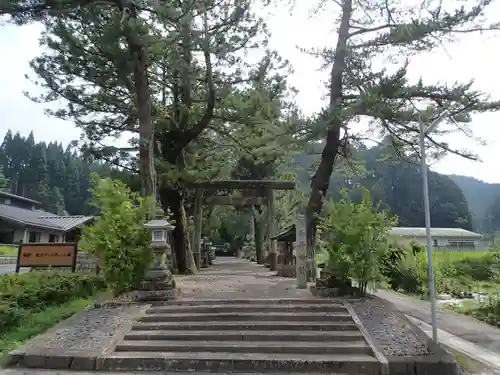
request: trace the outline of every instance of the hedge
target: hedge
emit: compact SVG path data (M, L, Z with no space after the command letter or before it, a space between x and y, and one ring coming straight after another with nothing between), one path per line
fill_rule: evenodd
M105 288L105 283L102 277L94 275L73 273L34 272L18 275L0 276L0 332L4 332L10 328L17 326L29 310L30 313L42 310L47 307L62 304L76 298L82 298L91 296L96 292Z

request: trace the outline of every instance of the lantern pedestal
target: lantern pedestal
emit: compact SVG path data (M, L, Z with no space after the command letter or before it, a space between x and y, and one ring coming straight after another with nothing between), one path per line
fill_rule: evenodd
M179 292L173 279L168 262L169 262L171 249L167 239L168 231L174 228L170 223L163 219L163 211L156 214L158 218L145 224L146 228L152 229L152 241L151 246L155 260L144 276L143 280L139 283L137 300L145 302L152 301L163 301L177 298Z

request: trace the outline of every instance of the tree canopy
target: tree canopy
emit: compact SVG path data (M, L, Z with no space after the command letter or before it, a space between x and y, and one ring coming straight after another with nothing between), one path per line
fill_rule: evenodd
M419 166L419 122L427 127L438 119L444 122L425 134L425 143L434 158L450 152L475 159L474 150L459 150L441 137L453 131L466 131L474 113L498 110L500 103L473 87L473 82L440 83L409 79L411 56L432 50L454 35L498 28L483 17L491 1L458 2L444 4L438 0L409 4L400 0L361 2L355 0L321 1L317 12L331 15L332 25L338 26L336 44L313 50L304 49L322 60L328 73L328 105L310 118L303 115L294 99L295 90L287 81L294 65L268 46L269 34L263 17L269 2L220 0L163 2L109 1L98 3L85 0L0 0L0 14L10 15L10 20L19 24L37 21L45 26L40 41L44 51L31 61L32 79L44 92L32 99L40 103L59 102L63 104L48 114L74 123L83 133L78 143L80 156L56 143L45 145L10 134L4 143L5 155L2 164L12 191L37 198L54 210L70 209L81 192L88 192L88 180L83 187L80 157L91 158L110 171L130 180L144 196L155 196L175 222L174 247L180 272L196 272L188 228L193 207L193 191L186 187L197 181L226 178L261 179L297 177L303 190L310 184L308 205L302 192L277 196L279 228L290 223L290 211L306 210L308 247L314 245L316 224L326 198L339 199L338 191L347 186L350 199L362 201L362 186L372 191L371 198L397 215L402 225L423 226ZM433 225L472 229L472 219L463 193L449 177L431 173L429 177ZM234 227L235 215L253 219L257 247L269 232L261 225L263 206L241 209L205 208L205 216L220 215L218 234L234 229L237 241L246 236ZM367 149L365 135L356 134L355 127L361 121L370 124L370 132L382 145ZM61 180L63 175L72 176L70 190Z

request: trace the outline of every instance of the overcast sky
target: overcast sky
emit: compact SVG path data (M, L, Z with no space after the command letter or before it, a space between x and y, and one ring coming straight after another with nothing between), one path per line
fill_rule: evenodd
M56 140L65 144L79 137L79 131L70 123L45 116L43 105L32 102L23 95L24 90L33 92L33 85L25 79L25 74L30 74L29 60L41 52L37 42L41 28L37 24L22 27L4 26L0 27L0 50L2 54L0 61L0 138L9 128L26 136L32 129L37 140L51 141ZM323 103L322 98L325 92L322 82L326 77L325 73L319 71L319 61L298 51L296 47L320 46L327 42L336 42L329 35L334 26L331 22L332 17L326 13L323 17L309 18L307 8L302 4L309 3L302 0L292 16L283 10L268 21L272 33L271 46L276 49L286 58L291 61L295 71L292 82L299 90L297 101L306 114L311 114L320 109ZM500 99L500 81L497 77L500 64L499 39L495 34L465 36L459 41L431 53L415 57L411 62L411 76L415 80L422 76L426 83L465 81L475 78L476 88L488 93L494 98ZM489 182L500 182L498 163L500 159L500 130L495 124L500 118L500 113L475 116L471 125L474 135L487 141L487 146L479 146L463 135L450 135L446 140L457 148L474 149L479 155L483 162L468 161L456 156L448 156L431 167L438 172L468 175ZM500 7L496 5L496 10L500 12Z

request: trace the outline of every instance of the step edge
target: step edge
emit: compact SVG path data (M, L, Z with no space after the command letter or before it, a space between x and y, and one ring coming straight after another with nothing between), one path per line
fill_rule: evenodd
M253 335L270 336L315 336L319 333L316 331L307 330L301 331L297 330L292 333L289 331L253 331L249 332L233 331L226 331L222 332L218 331L192 331L170 330L156 330L151 333L151 330L140 331L141 330L131 331L124 336L131 335L137 336L142 335L158 336L163 335L173 336L180 335L185 335L194 336L198 335L205 336L223 336L234 335L245 336L249 334ZM353 336L364 337L362 333L358 331L318 331L327 336L332 336L336 335L345 336Z
M197 352L193 353L185 352L149 352L135 351L133 352L113 352L106 357L106 359L111 359L115 358L120 359L136 359L140 358L149 359L180 360L188 359L186 360L214 361L225 360L229 359L235 361L253 361L257 360L268 361L285 361L308 362L312 361L321 362L347 362L351 361L362 362L379 363L377 359L372 355L368 354L304 354L300 356L296 354L289 354L273 353L273 358L270 359L268 354L264 353L245 353L245 356L252 357L262 357L260 358L241 358L242 353L222 352ZM313 359L309 358L299 358L302 357L318 357ZM225 357L232 357L232 356L240 358L223 358ZM175 355L178 358L170 358Z
M303 342L299 341L291 342L269 341L246 341L242 340L238 341L225 341L207 340L194 342L189 340L125 340L123 341L116 346L125 345L131 345L138 346L142 345L147 346L152 343L155 345L176 346L211 346L209 345L218 346L225 346L229 347L238 344L244 347L260 346L263 347L267 346L276 347L298 347L311 344L311 341ZM357 347L371 348L366 341L362 340L357 341L346 342L330 341L322 341L312 346L320 348L325 346L352 347L359 348Z

